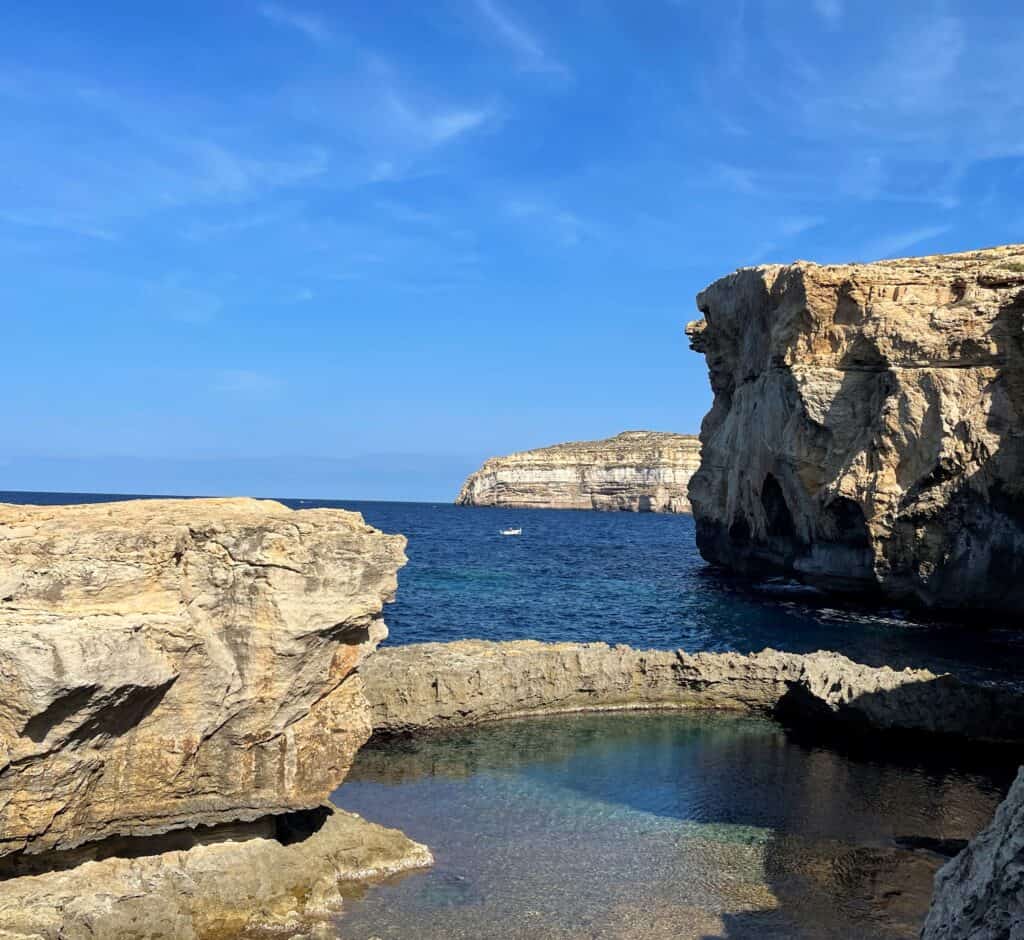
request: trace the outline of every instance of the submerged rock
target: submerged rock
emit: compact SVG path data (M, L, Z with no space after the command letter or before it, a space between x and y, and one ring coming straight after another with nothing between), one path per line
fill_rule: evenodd
M606 440L566 443L489 459L466 480L456 500L458 505L670 512L691 512L687 491L690 479L700 462L700 445L696 436L662 432L628 431Z
M371 733L370 715L356 667L386 634L380 611L396 590L396 571L404 562L404 539L371 529L357 513L323 509L294 511L271 501L226 500L145 500L77 506L0 506L0 854L62 851L111 836L144 836L185 827L208 826L319 806L342 780L356 751Z
M922 934L922 940L1018 940L1024 936L1024 768L1022 768L1007 797L998 808L991 824L974 838L963 851L940 869L935 878L935 894Z
M704 318L687 326L693 348L706 356L715 400L701 430L702 462L690 485L699 548L707 560L744 573L785 572L825 588L871 592L932 607L1024 609L1024 244L961 254L825 267L805 262L742 269L710 285L696 299Z
M450 643L429 643L382 649L361 668L367 697L372 706L374 731L383 734L460 727L503 718L561 712L621 709L690 708L745 710L777 713L796 723L844 722L845 728L879 732L949 735L983 742L1004 743L1024 741L1024 694L1011 688L973 685L925 670L875 668L856 663L837 653L792 654L768 650L753 654L637 650L621 645L468 640Z

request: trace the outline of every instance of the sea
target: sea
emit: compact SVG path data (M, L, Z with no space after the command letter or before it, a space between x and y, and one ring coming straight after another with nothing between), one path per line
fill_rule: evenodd
M384 611L391 645L472 638L621 643L640 648L751 652L767 648L800 653L822 649L838 652L866 665L921 668L953 673L972 681L1016 684L1021 679L1024 633L1008 620L981 612L970 627L895 608L841 604L817 591L783 579L751 581L732 578L706 564L697 551L691 515L463 507L442 503L283 499L292 508L342 508L359 512L371 526L407 536L407 564L400 572L397 599ZM107 501L139 497L105 494L0 492L0 502L50 504ZM521 526L520 536L501 536L501 529Z
M345 909L330 929L346 940L494 938L498 940L626 940L756 938L916 938L931 897L932 879L947 855L986 824L1009 785L1016 761L944 747L906 754L871 744L806 740L768 718L694 713L636 713L551 716L413 738L370 742L332 798L339 807L400 830L432 847L437 863L428 871L347 887ZM781 578L754 582L732 578L704 563L696 548L691 516L457 507L450 504L282 499L293 508L330 507L359 511L369 524L409 539L396 599L385 611L391 645L473 638L622 643L637 647L696 651L832 650L869 665L926 668L983 683L1018 684L1024 642L1012 622L981 614L972 624L946 622L906 610L845 604ZM0 492L0 501L50 504L124 499L113 495ZM499 534L508 527L522 527L518 537Z

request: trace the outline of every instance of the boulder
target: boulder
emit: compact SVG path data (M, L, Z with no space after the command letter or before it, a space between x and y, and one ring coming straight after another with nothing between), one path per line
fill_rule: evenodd
M340 782L372 727L357 668L387 633L380 612L396 590L396 572L404 562L404 539L375 531L356 513L325 509L293 511L278 503L248 499L152 500L49 507L0 505L0 855L65 851L83 843L118 836L145 836L185 827L209 826L319 806Z

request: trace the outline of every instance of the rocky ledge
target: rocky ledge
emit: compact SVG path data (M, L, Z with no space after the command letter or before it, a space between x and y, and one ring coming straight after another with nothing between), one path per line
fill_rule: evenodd
M187 842L203 833L245 842L247 854L284 874L301 855L318 881L348 874L331 834L343 827L350 847L359 847L359 827L328 820L317 839L268 844L264 828L279 832L281 816L316 812L344 777L356 752L371 733L371 715L356 668L386 634L381 607L395 592L405 541L372 529L356 513L323 509L294 511L271 501L232 500L149 500L76 506L0 506L0 879L0 911L41 911L37 933L46 936L48 900L29 903L25 891L76 898L88 883L72 873L9 877L65 867L95 852L98 897L78 898L89 936L191 936L146 923L146 932L117 934L101 913L111 898L124 898L140 910L138 884L182 885L179 918L192 918L196 936L212 936L220 888L192 877L203 868L192 851L166 854L169 837ZM398 867L424 862L424 850L395 833L389 856ZM249 893L288 894L288 883L266 879ZM226 847L201 851L220 869ZM115 858L127 851L138 862Z
M715 653L688 654L683 651L636 650L622 645L469 640L450 643L429 643L382 649L361 669L367 697L371 704L375 733L383 735L461 727L510 717L589 710L695 708L761 711L803 723L842 723L845 732L859 728L874 733L945 735L998 744L1024 742L1024 694L1012 689L967 684L951 675L937 675L929 671L868 667L831 652L796 654L765 650L757 654Z
M700 462L700 445L696 436L652 431L627 431L606 440L566 443L489 459L466 480L456 500L459 505L529 508L583 509L667 512L691 512L687 491L690 479Z
M785 572L830 589L865 591L931 607L1024 609L1024 244L961 254L846 265L790 264L742 269L712 284L696 298L704 318L687 326L693 348L705 355L715 398L701 429L702 462L690 485L699 548L707 560L744 573Z

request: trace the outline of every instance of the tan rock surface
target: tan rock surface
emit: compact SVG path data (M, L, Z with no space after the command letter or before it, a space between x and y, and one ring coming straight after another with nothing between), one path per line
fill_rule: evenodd
M587 710L671 708L702 708L780 712L799 720L848 722L874 731L917 732L952 735L990 742L1024 741L1024 695L1011 689L969 685L949 675L938 676L927 670L874 668L855 663L836 653L821 651L804 655L767 650L751 655L632 649L622 645L471 641L419 644L379 650L360 670L372 709L375 732L394 733L459 727L508 717Z
M877 591L890 597L931 606L1024 609L1024 245L961 254L825 267L805 262L742 269L712 284L696 298L704 319L688 326L693 348L706 356L715 398L701 431L703 461L690 486L700 551L708 560L742 572L784 571L829 588Z
M699 442L695 436L662 432L628 431L606 440L568 443L491 458L466 480L456 500L461 505L671 512L691 512L687 491L690 478L699 465Z
M0 940L226 940L232 938L303 935L341 907L343 882L372 879L433 863L429 850L398 832L366 821L354 814L330 810L317 830L303 837L281 841L272 819L210 832L187 849L149 853L137 858L117 857L85 862L72 869L0 881Z
M145 500L77 506L32 507L0 505L0 852L61 850L117 834L146 835L180 827L215 824L316 806L341 782L355 753L370 733L369 713L355 668L386 634L381 607L396 591L396 571L404 562L404 538L376 532L356 513L323 509L294 511L271 501L231 500Z

